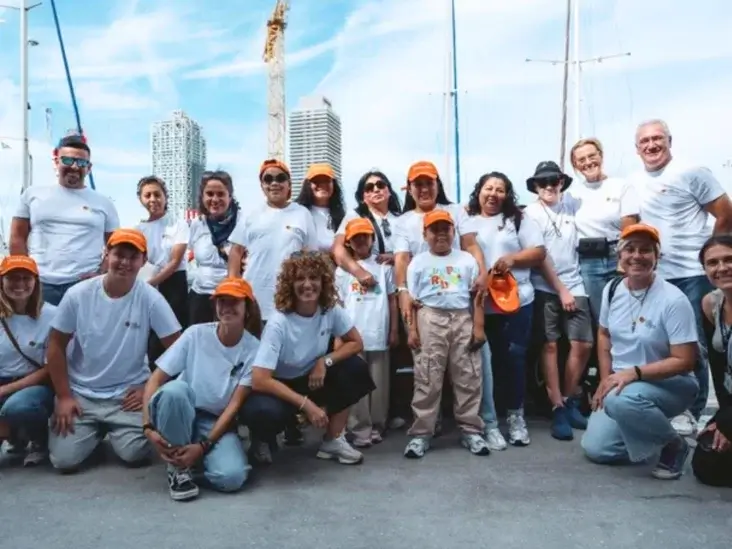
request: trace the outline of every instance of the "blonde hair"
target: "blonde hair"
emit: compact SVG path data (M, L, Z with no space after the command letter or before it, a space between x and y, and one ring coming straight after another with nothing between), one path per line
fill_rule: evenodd
M582 147L587 145L591 145L595 147L599 153L600 157L604 158L604 150L602 144L599 139L594 137L580 139L574 144L570 150L570 160L573 168L577 169L575 161L575 154L576 150Z
M25 313L34 320L38 318L44 303L42 295L41 284L38 276L34 276L35 284L34 289L26 305ZM15 313L10 299L5 292L3 285L4 276L0 276L0 318L7 319L11 318Z

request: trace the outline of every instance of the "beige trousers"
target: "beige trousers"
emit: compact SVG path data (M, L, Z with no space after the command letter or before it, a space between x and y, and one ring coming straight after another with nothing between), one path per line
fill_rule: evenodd
M417 311L416 318L420 339L420 347L414 354L414 392L412 402L414 421L409 431L410 436L433 436L439 412L443 385L446 371L450 376L454 393L454 416L460 430L466 434L483 432L484 424L480 416L480 409L482 394L482 373L480 351L471 353L468 349L472 334L473 324L472 314L467 310L441 310L423 306Z
M371 439L371 434L374 429L382 433L386 426L388 416L390 383L390 354L388 350L382 351L365 351L360 355L369 365L370 374L374 382L376 389L362 399L351 408L349 419L349 429L357 439L365 441Z

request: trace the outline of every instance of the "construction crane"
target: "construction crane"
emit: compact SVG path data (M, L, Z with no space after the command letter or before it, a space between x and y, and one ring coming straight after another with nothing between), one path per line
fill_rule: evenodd
M287 23L287 13L289 9L289 0L277 0L271 16L267 22L267 35L264 49L263 58L268 66L268 157L282 161L285 159L286 113L285 88L285 77L284 36Z

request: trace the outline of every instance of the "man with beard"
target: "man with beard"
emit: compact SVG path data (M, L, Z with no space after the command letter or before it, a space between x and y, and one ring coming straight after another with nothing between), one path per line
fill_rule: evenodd
M671 151L672 137L667 124L660 119L641 123L636 132L636 148L645 168L635 179L639 195L641 221L659 229L662 253L656 270L660 276L683 291L690 301L695 313L702 352L695 372L699 382L699 394L694 404L688 412L674 419L673 425L681 435L692 435L696 430L696 424L706 405L709 389L709 375L704 341L702 297L713 290L698 259L699 251L711 233L707 220L710 213L715 220L713 234L732 233L732 203L720 184L707 168L673 159Z
M38 265L44 300L54 305L58 305L66 291L81 280L95 276L100 273L104 245L112 231L119 227L119 216L111 200L87 187L84 179L91 169L90 150L83 137L73 135L62 138L54 152L53 159L58 177L58 185L48 186L31 186L22 193L19 206L12 221L10 240L10 253L16 255L31 255Z
M150 456L150 447L142 429L142 402L143 388L151 372L145 363L150 329L155 332L164 348L168 348L180 335L181 328L170 306L158 290L136 277L146 260L147 244L144 234L134 229L118 229L112 233L107 245L108 272L102 276L83 281L69 290L61 301L52 324L47 353L47 367L57 396L49 441L50 459L53 466L64 472L74 471L90 456L105 434L116 456L129 465L141 464Z

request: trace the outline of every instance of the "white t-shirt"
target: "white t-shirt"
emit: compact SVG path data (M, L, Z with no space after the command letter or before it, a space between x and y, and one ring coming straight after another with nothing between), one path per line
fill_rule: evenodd
M34 319L26 315L13 314L10 318L6 319L9 329L23 352L30 358L42 365L45 359L45 352L52 322L56 312L56 307L44 302L38 319ZM36 368L20 355L4 330L0 326L0 378L7 378L24 377L34 372Z
M603 292L599 324L610 331L611 345L612 369L616 371L652 363L670 357L670 345L675 345L698 342L698 336L693 308L684 293L672 284L657 276L642 301L631 294L624 280L617 287L612 301L608 306L608 295L611 282L606 285ZM634 319L636 323L635 332L631 331Z
M317 249L318 243L313 217L307 209L296 203L290 203L284 208L274 208L266 205L246 218L244 222L240 223L230 237L231 242L245 247L248 253L244 278L250 283L261 310L262 318L267 321L274 310L274 297L277 279L282 263L294 252L308 248L313 250Z
M407 287L412 297L426 306L441 309L461 310L470 308L471 304L470 290L478 277L479 271L478 263L472 255L462 250L452 250L447 256L434 255L428 251L417 254L410 263L407 270Z
M550 258L556 273L560 280L573 296L586 296L583 280L580 273L578 250L578 237L575 219L578 203L571 195L563 194L559 202L551 207L545 205L538 200L528 205L524 211L525 216L534 220L542 231L542 235L548 258ZM531 280L535 289L549 293L557 294L537 269L532 271Z
M77 283L66 293L59 306L51 327L65 334L74 334L68 353L68 374L71 390L86 397L103 399L120 397L129 387L144 384L150 373L145 361L148 345L149 333L151 329L162 339L180 331L181 327L170 306L155 288L138 279L129 293L120 298L110 298L103 287L104 275Z
M658 266L658 274L666 279L671 279L704 275L703 269L698 260L698 253L704 243L713 232L707 224L708 214L703 208L726 193L709 169L687 165L673 159L665 168L656 172L641 172L635 176L635 191L639 193L641 221L654 227L660 232L661 242L661 255Z
M403 214L397 218L393 228L393 244L395 253L408 252L413 256L430 249L424 239L424 230L423 219L425 214L412 210ZM456 250L460 249L460 237L477 232L473 224L473 219L468 215L463 206L455 204L443 205L437 204L436 209L445 210L451 214L456 228L456 235L453 246Z
M339 267L336 271L336 286L341 300L362 338L365 351L383 351L388 349L388 339L390 324L389 296L396 292L393 273L393 267L377 263L374 257L364 260L359 260L358 264L373 275L378 285L371 288L364 288L355 277Z
M156 221L142 221L137 228L146 236L148 251L148 261L154 268L155 275L166 266L171 259L173 247L181 244L188 245L189 239L189 227L185 220L175 221L172 216L166 215ZM185 253L176 271L186 270L186 262Z
M188 247L193 251L196 267L192 272L192 282L191 289L198 294L212 294L217 286L228 275L228 266L226 261L222 259L213 243L210 230L205 219L198 218L191 221ZM237 223L228 242L224 245L224 249L227 253L231 250L232 237L239 230L244 221L240 211Z
M31 229L28 242L30 256L37 262L42 282L50 284L66 284L78 281L82 275L99 271L106 243L104 235L118 228L120 224L118 214L111 200L102 194L87 187L80 189L69 189L56 184L52 186L31 186L22 193L15 217L29 220Z
M611 242L619 240L621 218L628 216L638 216L640 212L638 193L633 189L629 180L616 178L608 178L600 182L582 182L576 183L567 194L571 195L578 203L575 221L579 238L605 238Z
M294 379L308 374L318 359L326 355L331 336L342 337L351 330L354 326L349 314L341 306L338 305L324 312L320 309L313 317L304 317L294 313L285 314L278 311L274 312L266 324L254 365L261 368L273 370L275 377L283 379Z
M245 331L240 341L230 348L222 344L216 333L218 322L190 326L156 362L157 367L170 376L180 375L179 379L186 382L195 393L195 407L217 416L221 414L227 406L237 386L251 387L251 378L252 368L259 345L259 340L250 333Z
M335 233L335 229L332 225L329 208L315 206L311 206L309 210L312 216L317 235L317 250L325 252L330 252L333 244Z
M372 212L372 213L381 233L384 243L384 253L389 253L394 251L394 233L397 221L400 218L388 210L385 216ZM345 231L347 223L351 220L361 218L355 210L349 210L343 220L336 234L345 236ZM372 254L379 254L378 238L374 233L374 243L372 249ZM386 236L384 226L386 222L390 235Z
M473 216L473 222L477 230L477 240L485 257L486 267L491 268L500 257L518 253L523 250L540 247L545 247L541 229L535 219L523 215L518 233L512 217L504 221L503 213L488 217L480 215ZM531 269L524 269L515 269L511 271L518 284L521 307L534 301L534 288L530 280ZM486 299L486 314L504 314L493 308L492 300Z

